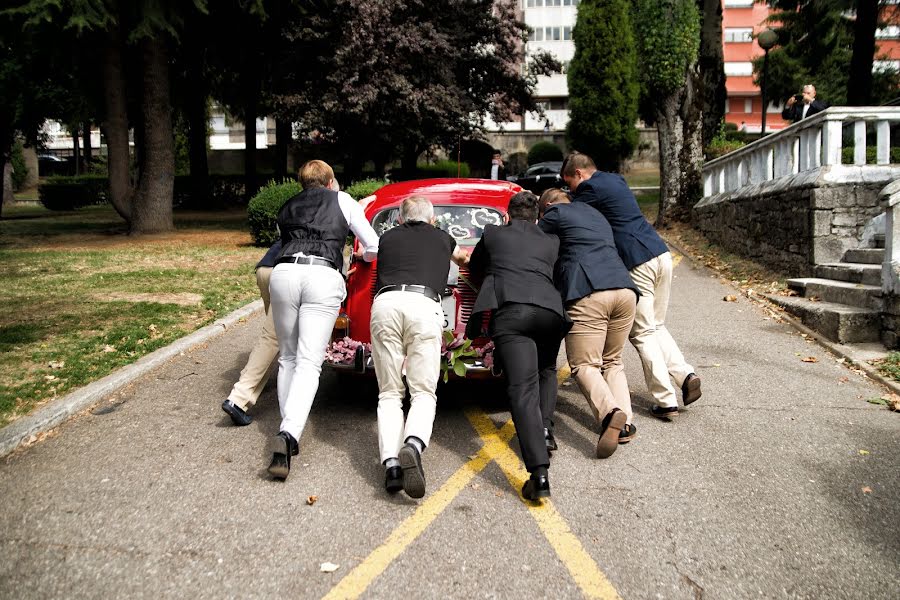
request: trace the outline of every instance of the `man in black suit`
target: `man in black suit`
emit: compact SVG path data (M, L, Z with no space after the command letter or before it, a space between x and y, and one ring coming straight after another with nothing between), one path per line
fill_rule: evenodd
M572 203L583 202L598 210L607 220L612 229L618 253L640 293L633 326L629 338L641 358L646 384L656 403L650 411L653 416L667 420L678 415L679 408L672 381L681 389L685 407L701 396L700 380L687 362L665 325L665 321L672 279L673 261L667 246L643 215L632 192L620 174L598 171L592 159L587 155L575 152L567 157L561 169L561 175L573 192Z
M507 175L505 167L502 159L500 150L494 150L492 154L492 158L490 172L490 179L495 180L506 181Z
M571 203L566 192L553 188L541 195L542 218L538 225L542 230L559 238L560 249L553 279L566 305L566 312L574 324L566 337L566 353L572 373L600 425L600 432L596 452L597 458L608 458L620 444L630 441L635 434L629 389L621 359L623 348L633 324L638 292L616 250L612 229L601 213L584 203Z
M556 363L560 342L570 325L566 319L560 295L553 286L553 267L557 258L559 240L537 228L538 200L533 193L525 191L514 195L510 200L507 213L508 224L501 226L487 225L470 258L469 269L474 278L483 280L467 330L470 338L478 337L482 311L493 311L488 330L495 344L500 363L508 378L507 390L524 464L531 475L521 491L528 501L551 496L548 477L549 453L544 432L550 425L557 397Z
M786 105L782 113L782 118L795 123L803 119L823 111L828 108L827 104L816 98L816 90L813 85L808 84L803 86L801 94L792 97L787 100Z

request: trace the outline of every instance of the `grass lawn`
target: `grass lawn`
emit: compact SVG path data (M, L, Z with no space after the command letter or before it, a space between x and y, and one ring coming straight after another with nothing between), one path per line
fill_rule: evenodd
M639 170L635 169L623 175L624 178L630 187L658 187L660 184L660 174L658 169L643 169Z
M259 297L252 269L265 250L252 247L244 210L214 213L177 212L175 233L135 237L126 236L124 223L110 207L90 207L67 213L50 212L34 204L4 207L0 228L0 301L6 309L0 317L0 426L5 425L46 401L99 378Z

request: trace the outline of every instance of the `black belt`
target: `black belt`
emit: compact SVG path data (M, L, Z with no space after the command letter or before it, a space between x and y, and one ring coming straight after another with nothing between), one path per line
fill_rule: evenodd
M397 291L403 291L419 293L436 302L440 302L441 298L439 294L429 287L423 285L401 284L396 285L388 285L383 287L376 293L376 297L384 292Z
M324 266L337 269L331 262L323 258L312 256L290 256L279 258L276 262L276 264L292 263L294 264L313 265Z

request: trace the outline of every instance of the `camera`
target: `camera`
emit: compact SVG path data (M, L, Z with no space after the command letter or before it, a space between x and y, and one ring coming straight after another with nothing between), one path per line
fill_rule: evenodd
M797 102L802 102L803 100L803 94L801 93L799 93L794 95L794 100Z

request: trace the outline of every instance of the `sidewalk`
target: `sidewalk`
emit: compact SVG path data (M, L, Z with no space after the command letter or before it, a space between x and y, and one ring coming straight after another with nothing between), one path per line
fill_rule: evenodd
M570 381L561 388L556 431L560 447L551 467L554 506L622 598L889 598L900 588L900 538L896 524L900 506L900 416L864 400L885 392L746 300L723 302L733 290L685 260L676 269L668 326L703 380L703 397L670 423L652 419L638 359L629 346L624 361L636 408L637 439L603 462L592 458L596 436L587 404ZM261 322L255 317L136 381L111 400L58 428L49 438L0 460L0 597L322 597L416 510L417 503L384 494L376 454L374 396L350 392L325 376L289 480L279 484L266 477L265 443L279 425L273 380L252 412L253 425L233 428L219 407L243 365ZM498 467L489 465L364 591L364 597L385 598L403 589L418 597L582 597L582 592L559 561ZM440 397L434 439L425 457L429 496L482 447L463 411L474 406L489 413L498 426L509 418L502 401L477 391L450 390ZM325 561L341 565L333 574L319 571Z

